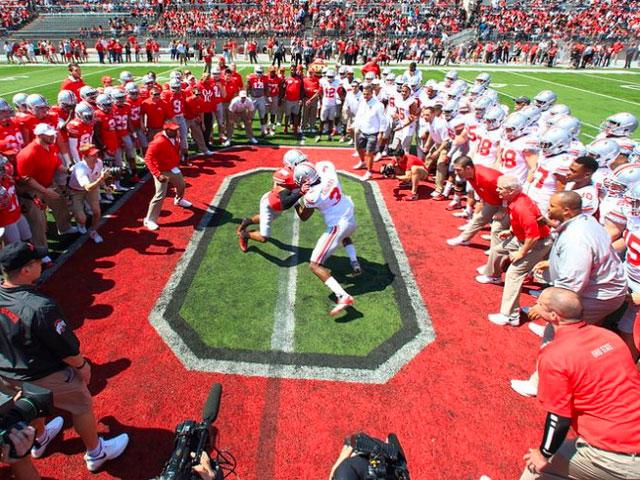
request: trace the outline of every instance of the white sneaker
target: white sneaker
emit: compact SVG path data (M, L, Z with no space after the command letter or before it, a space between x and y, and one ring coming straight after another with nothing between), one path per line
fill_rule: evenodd
M458 236L454 238L452 238L447 240L446 243L451 246L465 246L470 244L470 241L466 240L463 240L462 236Z
M546 327L543 325L538 324L533 322L528 322L528 328L535 334L540 337L543 337Z
M45 439L41 442L39 447L33 446L31 450L31 456L36 459L42 457L47 447L55 437L61 431L64 421L62 416L56 417L45 425Z
M436 190L435 190L431 192L430 196L432 197L436 197L441 195L441 192L439 192Z
M501 282L501 277L490 277L484 274L475 277L475 279L478 283L487 284L500 284Z
M78 233L79 231L77 227L75 226L71 226L71 227L63 232L58 231L58 234L61 236Z
M489 240L490 242L491 238L491 235L489 234L485 234L481 235L481 237L483 240Z
M77 231L81 234L86 234L87 232L86 226L81 224L78 224L77 227Z
M357 151L353 153L352 156L353 157L359 157L359 153Z
M93 457L86 452L84 456L88 470L92 472L96 471L107 461L116 458L121 455L127 446L129 441L129 436L125 433L108 440L99 439L102 445L101 453L97 456Z
M153 231L157 230L159 228L158 224L153 221L150 220L146 218L143 220L143 224L148 230Z
M483 255L489 256L491 251L490 247L489 249L488 249L483 252L485 254Z
M179 199L175 198L174 201L174 205L176 205L185 208L190 208L192 205L192 203L182 198L183 199Z
M477 270L476 268L477 273L481 275L485 275L485 273L486 265L482 265L478 267L477 266Z
M254 144L258 144L258 142L255 137L253 137L250 139L250 143L256 145Z
M222 145L223 147L227 147L231 146L231 141L229 140L225 140L227 141L224 141Z
M372 177L372 173L369 171L368 171L359 179L364 182L370 180Z
M496 314L489 314L488 317L489 321L497 325L504 326L512 326L517 327L519 324L519 317L512 317L498 313Z
M379 153L377 153L374 157L373 161L376 162L380 161L382 157L382 155L379 151Z
M356 169L360 169L365 168L365 163L362 161L360 161L351 168Z
M511 380L510 383L512 389L519 394L526 397L537 397L537 387L528 380Z
M104 241L102 237L99 235L97 231L93 230L92 229L89 233L90 238L92 238L95 243L98 244L103 242Z
M457 218L470 218L471 215L465 210L462 211L453 213L452 215Z
M463 224L458 227L458 230L463 231L467 230L468 224Z

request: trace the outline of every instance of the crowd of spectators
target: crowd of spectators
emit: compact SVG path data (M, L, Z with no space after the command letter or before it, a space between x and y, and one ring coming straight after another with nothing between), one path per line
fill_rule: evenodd
M17 30L32 20L34 16L26 0L15 1L11 0L0 3L0 32L3 30L8 31Z

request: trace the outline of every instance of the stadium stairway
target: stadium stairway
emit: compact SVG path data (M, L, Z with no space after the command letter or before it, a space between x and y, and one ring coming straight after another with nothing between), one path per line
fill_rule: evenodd
M33 39L39 39L44 38L55 40L77 36L81 27L92 28L102 25L107 35L109 31L109 20L122 14L113 13L107 14L83 13L66 14L42 14L32 22L19 31L11 33L11 37L18 39L26 38Z

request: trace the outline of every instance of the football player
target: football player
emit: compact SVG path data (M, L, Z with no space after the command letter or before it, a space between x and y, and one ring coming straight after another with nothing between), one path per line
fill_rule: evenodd
M600 132L595 139L609 138L615 140L618 144L620 148L620 156L624 155L628 158L637 147L639 143L629 138L638 129L638 120L636 116L627 112L621 112L608 117L600 126Z
M580 156L572 163L566 176L566 181L565 190L570 191L574 191L580 195L582 199L582 213L593 215L597 214L599 205L598 191L592 180L592 175L598 170L598 164L596 160L591 157L585 156Z
M124 152L128 164L132 182L136 184L140 180L136 173L136 153L131 133L132 130L130 118L131 112L131 106L127 102L127 93L122 89L116 88L112 90L110 95L114 103L113 110L113 117L116 123L116 132L119 139L120 145L119 151L121 156ZM131 83L128 85L134 85Z
M599 198L602 199L606 196L606 189L604 186L605 179L619 166L626 163L626 157L619 155L620 149L619 145L613 139L600 139L592 142L585 147L586 155L595 159L598 163L599 167L593 176L594 184L598 190Z
M501 146L499 154L499 170L505 174L513 176L517 178L523 186L536 167L539 148L539 139L534 135L527 132L527 119L521 112L513 112L506 120L503 126L503 137L501 141Z
M0 98L0 153L12 150L17 152L24 147L24 142L19 125L15 119L14 110L5 99Z
M79 153L79 149L82 145L93 143L94 110L87 102L80 102L76 107L74 113L74 117L67 125L67 131L69 138L70 153L74 163L80 162L81 158Z
M534 98L534 105L540 109L541 113L540 119L538 121L541 131L543 132L549 128L549 124L548 122L552 115L551 109L557 99L557 95L553 92L549 90L543 90L537 94Z
M32 236L29 224L24 216L22 215L15 186L15 173L12 165L5 156L0 155L0 229L4 232L0 238L5 246L11 243L16 243L20 241L30 241Z
M620 207L625 205L627 201L626 196L627 191L636 183L640 182L640 164L622 164L611 173L605 181L606 196L600 201L600 222L606 225L606 219L613 212L620 209Z
M141 113L143 99L141 98L140 89L135 83L132 82L125 85L125 89L127 96L127 104L130 108L129 117L131 128L131 134L142 151L142 155L144 156L148 145L147 137L142 126L142 111Z
M77 98L73 91L67 90L61 90L57 95L58 104L51 107L50 112L54 113L58 118L58 123L57 128L59 132L58 139L58 144L60 147L60 155L63 160L63 164L68 168L72 165L73 161L70 153L69 144L69 136L66 128L68 123L73 119L73 112L76 106Z
M266 136L267 131L266 124L267 119L266 114L266 98L268 94L268 78L264 73L264 67L260 65L254 66L254 73L247 76L247 91L254 107L254 112L257 112L260 120L262 137Z
M352 298L323 265L326 261L340 246L344 247L350 259L354 275L358 275L362 272L351 237L357 228L354 211L354 205L350 197L344 194L334 165L327 161L321 161L314 165L309 162L304 162L297 165L294 170L294 182L305 192L301 201L305 208L316 209L322 213L327 227L326 231L321 235L311 255L309 269L337 296L337 301L334 307L330 310L329 315L334 316L355 302Z
M335 70L328 68L326 77L320 80L320 88L316 94L320 96L320 122L319 133L315 140L320 142L324 126L327 126L328 141L332 140L334 129L334 121L336 117L338 109L338 105L337 101L339 97L344 95L344 90L340 81L335 78Z

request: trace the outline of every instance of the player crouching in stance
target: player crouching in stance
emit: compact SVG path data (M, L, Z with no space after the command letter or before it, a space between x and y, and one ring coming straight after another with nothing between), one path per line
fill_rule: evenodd
M303 162L295 167L293 176L295 182L304 193L301 202L306 209L317 209L323 214L327 227L326 231L320 237L311 255L309 268L337 297L336 305L328 313L332 316L336 315L348 306L353 304L353 298L348 294L323 265L328 258L343 244L350 259L354 275L361 275L361 268L357 259L355 247L350 237L356 230L356 223L354 213L354 205L350 197L343 194L335 167L331 162L321 161L314 165L309 162Z
M284 211L296 205L296 211L302 220L306 221L314 211L312 210L305 212L296 202L304 195L300 188L294 183L293 174L295 166L307 160L306 154L294 149L287 152L283 157L283 167L276 171L273 176L274 185L271 190L262 196L260 202L260 213L249 218L244 218L237 230L240 248L245 253L248 249L248 240L253 240L264 244L270 238L272 221ZM247 226L259 224L259 230L246 230Z

